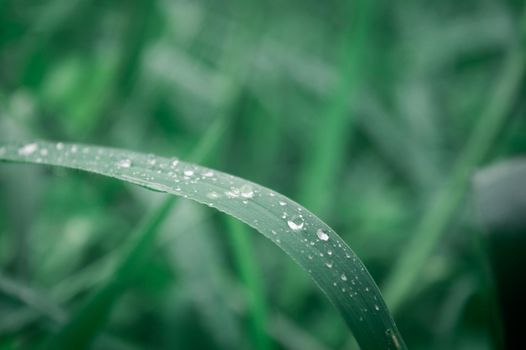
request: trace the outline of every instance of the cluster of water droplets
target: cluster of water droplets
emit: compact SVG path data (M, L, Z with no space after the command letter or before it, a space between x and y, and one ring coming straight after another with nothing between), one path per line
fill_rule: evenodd
M187 198L192 198L213 207L225 210L234 206L236 201L246 205L253 201L270 212L274 218L282 220L283 225L270 229L264 220L253 219L247 223L264 232L269 232L269 238L282 246L284 239L289 242L283 246L298 250L308 261L303 264L311 271L316 261L324 269L328 269L333 279L332 284L335 289L351 298L363 297L363 293L370 294L369 281L362 281L361 276L366 276L363 265L357 261L356 257L337 236L333 235L328 227L323 227L320 221L301 207L279 194L223 173L185 163L176 158L166 158L149 155L144 155L95 147L68 145L61 143L43 146L38 143L27 143L17 149L18 156L34 158L38 162L52 155L53 159L50 163L64 164L71 167L79 164L79 168L100 172L119 177L154 190L176 193ZM381 310L380 303L374 302L369 309L365 307L361 310L363 314ZM5 148L0 148L0 155L6 152ZM372 300L377 301L376 294L372 293ZM303 243L303 247L298 247L298 242ZM90 155L83 158L82 155Z

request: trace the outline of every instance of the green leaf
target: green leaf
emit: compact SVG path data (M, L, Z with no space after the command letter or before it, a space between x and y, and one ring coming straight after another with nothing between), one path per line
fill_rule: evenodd
M0 142L0 160L44 164L82 170L115 178L133 183L155 191L170 193L202 203L231 215L256 229L280 247L311 275L315 282L342 314L363 349L405 349L405 345L391 316L377 286L363 264L343 240L326 224L303 207L284 196L269 189L243 179L221 172L176 159L144 154L131 151L85 145L56 143L39 141L30 143L16 142ZM196 263L200 262L199 252L196 252Z

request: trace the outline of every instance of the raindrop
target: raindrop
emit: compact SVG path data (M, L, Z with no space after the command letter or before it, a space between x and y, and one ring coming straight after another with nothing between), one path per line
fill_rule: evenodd
M318 229L316 233L319 239L323 241L328 241L329 239L329 237L326 230L322 229Z
M226 191L225 194L228 198L236 198L240 196L240 192L238 188L232 187L231 186L230 191Z
M342 281L347 281L347 276L345 274L341 274L341 276L340 277Z
M130 159L122 159L117 162L117 166L121 168L130 168L132 164L132 163Z
M207 197L210 199L216 199L220 198L220 195L216 192L212 191L207 194Z
M240 189L241 196L245 198L252 198L254 195L254 191L250 185L246 184L247 185L243 185Z
M156 164L156 160L153 155L148 155L147 162L147 163L150 168L155 166Z
M30 143L32 144L28 144L22 147L18 150L19 155L26 156L28 156L35 152L38 149L38 145L35 143Z
M288 226L294 231L297 231L303 229L304 225L304 222L302 217L300 216L295 216L293 217L287 221Z

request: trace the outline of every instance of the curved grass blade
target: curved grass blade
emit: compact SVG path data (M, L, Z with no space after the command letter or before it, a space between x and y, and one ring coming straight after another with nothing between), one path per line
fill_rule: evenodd
M50 340L47 345L46 349L86 349L94 340L98 332L110 315L115 304L144 270L145 261L154 248L160 229L175 206L177 196L168 196L159 206L146 216L138 227L130 236L127 242L126 249L120 257L116 268L111 277L106 280L70 318ZM204 161L218 143L228 124L229 117L222 117L210 126L205 134L198 144L194 152L190 155L190 159L197 161Z
M123 150L85 145L55 143L39 141L30 143L16 142L0 142L0 160L51 165L76 169L120 179L157 191L170 193L202 203L233 216L259 231L276 244L309 273L320 288L342 314L355 336L362 349L405 349L405 345L390 314L377 286L363 264L343 240L325 223L301 206L284 196L254 183L231 175L172 158L161 157Z

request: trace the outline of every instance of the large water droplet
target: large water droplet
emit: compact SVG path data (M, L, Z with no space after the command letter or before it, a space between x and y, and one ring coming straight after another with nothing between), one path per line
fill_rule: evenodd
M302 217L296 215L287 221L287 225L294 231L297 231L303 229L304 225L304 221Z
M117 162L117 166L121 168L130 168L132 164L131 160L129 159L122 159Z
M22 147L18 150L18 154L24 156L28 156L35 152L38 148L38 145L35 143L30 143L32 144L27 144Z
M329 239L329 237L326 230L324 229L318 229L316 233L319 239L323 241L328 241Z

